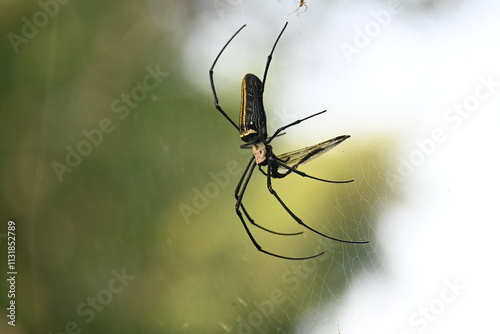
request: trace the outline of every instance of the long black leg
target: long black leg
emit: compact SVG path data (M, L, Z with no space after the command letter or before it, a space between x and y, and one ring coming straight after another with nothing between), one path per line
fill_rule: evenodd
M328 180L315 177L309 175L301 171L291 167L282 162L278 159L274 157L273 156L270 160L273 164L277 164L288 170L287 174L285 174L285 176L292 172L297 174L303 177L305 177L324 182L333 183L349 183L354 181L355 180L338 181Z
M324 234L314 229L307 225L289 209L279 196L276 191L272 188L271 175L270 167L268 167L267 178L267 186L269 191L278 201L291 217L300 225L326 238L336 241L353 244L364 244L369 242L367 241L352 241L335 238Z
M253 172L253 168L255 168L255 159L252 154L252 156L244 171L242 176L239 181L235 190L234 194L238 206L238 203L249 222L253 225L263 230L273 234L286 236L297 235L301 234L304 232L288 233L282 233L273 231L262 226L256 223L249 215L242 202L242 199L248 183L250 179ZM253 164L252 169L249 174L249 169L250 169ZM242 189L240 188L244 182L244 186Z
M292 126L296 125L308 119L316 116L326 112L328 110L324 110L322 111L317 113L309 116L302 119L297 120L289 124L284 126L277 129L273 135L266 140L266 144L268 144L277 136L283 131L288 128Z
M266 81L268 71L272 58L273 53L276 47L278 42L282 35L288 24L288 22L286 22L285 25L279 35L274 44L270 54L268 56L265 68L263 79L262 89L262 93L264 92L264 88Z
M237 124L227 115L219 104L214 81L213 76L213 71L216 64L219 58L225 49L234 38L246 25L246 24L239 28L238 30L229 40L224 46L217 56L209 70L209 75L211 86L212 91L214 98L214 102L215 108L234 126L239 132L239 128Z
M307 257L287 257L272 253L263 249L256 240L249 229L240 210L242 199L246 188L254 169L256 165L255 161L253 158L247 167L246 172L242 177L242 181L244 177L245 177L244 181L239 182L238 187L242 186L242 190L239 195L235 206L235 210L243 225L247 234L258 251L279 258L291 260L301 260L310 259L322 255L324 252L311 256ZM248 173L247 177L244 175Z

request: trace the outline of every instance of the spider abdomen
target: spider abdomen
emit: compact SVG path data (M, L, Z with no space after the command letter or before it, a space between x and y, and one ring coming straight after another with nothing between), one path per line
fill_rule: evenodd
M245 75L242 81L242 90L240 116L239 120L240 138L247 143L259 141L263 141L267 138L266 117L264 109L262 96L263 84L261 80L255 75L250 73Z

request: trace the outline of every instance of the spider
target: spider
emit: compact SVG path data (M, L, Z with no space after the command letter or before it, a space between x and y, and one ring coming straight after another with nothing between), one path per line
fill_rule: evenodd
M308 8L307 4L306 4L305 0L299 0L299 7L297 7L297 9L293 12L299 14L301 13L299 11L301 7L305 7L303 12L305 12Z
M358 244L368 243L368 241L349 241L329 236L307 225L297 216L291 210L283 201L272 186L272 178L283 178L292 173L319 181L331 183L348 183L354 180L340 181L332 181L311 176L297 169L298 166L311 160L325 153L351 136L342 135L315 145L276 156L270 143L278 136L284 134L283 130L326 112L325 110L293 122L277 129L270 137L267 133L266 118L263 102L263 94L269 67L277 44L287 26L288 21L279 34L267 59L262 82L256 75L249 73L245 75L242 81L242 93L239 120L239 125L232 120L219 104L213 76L215 65L225 49L246 24L239 28L224 46L215 59L209 71L209 77L214 100L215 108L239 131L240 137L244 142L239 148L246 149L252 149L253 153L236 187L234 194L236 200L235 209L238 216L254 246L261 252L279 258L293 260L302 260L314 258L323 254L325 252L303 257L292 257L279 255L263 249L252 234L245 219L246 218L250 224L270 233L285 236L299 235L304 232L290 233L282 233L273 231L258 224L252 219L243 204L244 194L256 165L266 177L268 191L272 194L285 210L298 224L315 233L329 239L345 243ZM267 167L267 171L263 171L263 167Z

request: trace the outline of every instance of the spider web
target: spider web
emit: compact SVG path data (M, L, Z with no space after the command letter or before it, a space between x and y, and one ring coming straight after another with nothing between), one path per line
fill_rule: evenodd
M374 243L367 245L354 245L327 240L305 229L305 236L298 238L301 244L295 242L291 247L289 237L264 237L258 232L254 232L266 249L280 245L283 250L278 253L293 256L313 253L316 248L326 251L321 257L306 261L294 261L269 268L260 280L261 287L257 284L254 289L265 296L259 299L252 295L239 301L243 316L238 317L236 329L243 332L253 330L265 333L273 333L282 331L302 333L320 329L333 318L339 317L347 291L359 283L363 276L379 275L381 261L374 249ZM346 185L328 184L292 176L274 182L274 187L285 202L302 220L325 234L350 240L365 240L377 235L374 229L383 211L388 204L388 189L384 187L385 179L373 180L373 175L384 175L381 163L385 159L383 150L371 150L371 157L363 154L345 164L353 164L358 166L343 169L342 162L338 168L340 175L333 180L347 179L356 173L358 180L351 184ZM266 202L264 210L268 215L252 214L255 219L260 218L266 222L268 227L270 222L275 230L296 231L298 227L279 205L273 204L274 198L265 190L259 191L265 184L263 175L255 175L253 182L249 187L247 196L256 196ZM322 165L335 164L335 159L324 159L315 165L311 162L311 168L317 176L324 168L313 168ZM283 302L278 298L273 301L271 295L283 293ZM249 258L253 260L259 255L249 254ZM247 204L249 211L254 207ZM303 249L298 254L296 249ZM360 206L363 212L359 213ZM267 310L263 305L269 306Z
M389 198L395 195L387 186L385 176L392 157L387 156L387 147L392 146L390 138L372 134L371 142L366 142L356 138L351 138L323 156L301 167L304 172L317 177L335 180L356 180L349 184L328 184L290 174L283 180L273 180L273 187L289 208L308 225L332 237L356 241L371 240L369 245L354 245L329 240L299 226L284 210L266 188L266 178L256 170L245 194L243 202L250 215L259 224L278 232L304 232L301 236L292 237L272 235L250 226L253 236L264 249L285 256L306 256L325 251L325 255L306 261L281 261L258 252L247 238L239 221L230 209L235 203L217 196L217 221L230 222L224 235L228 238L238 237L237 245L230 246L233 254L245 254L243 263L238 257L229 261L226 268L214 273L208 281L220 281L227 287L219 289L220 296L218 326L224 331L238 333L310 333L330 326L332 319L340 319L348 291L366 276L375 275L384 270L381 265L380 252L375 251L378 237L377 226L389 204ZM320 81L308 87L298 87L290 82L285 87L291 91L279 95L277 81L285 81L279 68L294 68L294 64L282 58L288 46L279 44L271 65L270 80L266 85L265 103L268 111L268 130L271 134L276 128L325 109L324 104L316 101L327 101L312 86L322 87ZM259 74L254 66L245 66L248 45L263 46L262 66L268 51L264 43L257 43L253 36L261 34L262 24L249 24L227 48L215 68L214 75L220 103L226 111L234 117L235 95L239 96L237 72L230 69L242 67L246 71ZM285 136L276 138L273 142L274 152L278 154L314 144L339 135L352 133L340 130L348 120L345 114L320 116L288 129ZM242 169L250 151L234 149L229 152L237 158ZM195 62L194 49L199 43L194 39L187 46L185 56ZM212 44L222 46L233 32L221 30L219 42ZM318 63L320 50L315 44L312 55L311 64ZM305 81L315 82L313 77L323 71L317 66ZM271 45L276 36L266 33L267 44ZM218 231L206 229L208 235L215 237ZM211 54L216 55L220 48L212 46ZM291 105L288 99L305 105ZM194 67L185 69L195 75ZM296 99L296 96L308 96L308 99ZM233 184L237 182L239 175L235 175ZM230 198L231 189L224 193ZM248 33L250 26L256 31ZM205 216L213 214L211 209ZM229 89L228 82L234 85Z
M233 310L225 308L218 324L227 332L246 333L297 333L402 332L417 333L423 329L412 322L412 315L421 323L429 323L418 311L430 302L404 288L400 283L394 283L395 294L388 285L394 272L386 263L384 244L391 244L391 251L397 253L407 245L387 239L391 228L397 230L409 221L420 225L419 218L401 216L401 212L410 211L406 204L408 194L415 191L424 197L433 177L424 180L426 186L413 185L408 189L414 170L407 175L401 172L401 161L415 152L414 140L429 137L429 130L441 125L434 115L441 115L462 88L456 89L447 97L439 87L451 87L453 80L442 79L446 84L430 83L408 62L414 55L392 46L392 55L382 51L391 48L390 41L401 41L402 36L418 36L432 45L445 43L447 27L443 26L427 35L425 6L417 2L401 2L404 15L393 14L391 24L370 40L371 45L359 49L349 66L331 41L333 37L352 43L352 26L361 31L370 24L374 27L374 14L388 9L387 3L356 3L344 8L328 7L332 12L327 24L320 26L299 19L291 24L277 47L270 69L264 100L268 113L268 129L270 133L276 128L325 109L328 113L287 130L287 134L273 141L274 152L278 154L314 144L338 135L347 134L353 136L331 152L300 168L313 176L337 180L356 179L352 184L334 185L303 179L296 175L273 181L273 186L290 209L307 224L328 235L349 240L370 240L370 245L352 245L329 241L307 230L299 237L278 237L252 230L259 243L267 250L290 256L301 256L324 250L324 256L306 262L280 263L262 257L249 242L238 245L247 249L243 269L241 263L234 264L242 271L234 274L236 286L228 289L228 300L236 296ZM232 96L239 96L239 91L224 85L223 80L238 88L238 68L259 75L263 68L263 61L274 38L271 27L279 32L282 23L272 18L254 21L252 14L267 18L264 13L277 13L268 2L257 15L253 7L242 1L242 8L247 10L240 21L248 24L243 32L226 51L215 71L222 92L232 92ZM267 191L264 177L256 172L246 193L245 204L258 223L277 231L296 232L299 227ZM211 34L220 46L232 34L226 28L232 25L223 19L221 29ZM380 311L389 327L376 317L385 301L397 316ZM450 15L445 6L437 3L431 15ZM443 290L448 279L437 277L430 283ZM422 90L423 85L427 100L417 99L409 92ZM403 44L409 50L419 49L408 37ZM442 76L460 80L469 73L465 69L460 78L451 72ZM367 295L377 302L365 303L361 294ZM226 283L231 282L222 272L218 277ZM430 301L438 292L428 288ZM302 16L312 15L313 3ZM478 68L472 67L471 76L477 76ZM452 42L448 47L450 53L460 54L452 51L455 46ZM463 20L465 11L454 13ZM214 45L211 54L217 54L218 48ZM320 37L325 30L332 34ZM426 207L431 207L429 201L424 201ZM429 61L429 69L436 65ZM418 28L412 26L412 22L417 22ZM390 297L380 295L385 291ZM422 28L423 34L415 32Z

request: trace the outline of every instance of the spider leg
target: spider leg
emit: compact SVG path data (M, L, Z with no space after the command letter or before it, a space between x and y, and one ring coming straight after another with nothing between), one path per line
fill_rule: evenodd
M252 174L256 164L253 158L248 165L237 187L238 191L243 184L243 187L240 193L237 197L237 201L235 207L236 212L242 223L244 227L247 234L258 251L275 257L284 259L293 260L304 260L314 258L323 254L324 252L319 253L311 256L305 257L287 257L272 253L263 249L256 240L253 236L240 210L240 207L244 210L241 202L244 194L244 192ZM246 214L247 218L250 217ZM248 176L245 175L248 174Z
M317 113L309 116L302 119L297 120L289 124L284 126L277 129L273 135L266 140L266 144L269 144L276 136L280 135L281 132L290 127L298 124L308 119L316 116L326 112L328 110L324 110L322 111Z
M275 42L272 49L270 54L268 56L267 60L263 77L262 91L260 92L262 93L264 92L265 82L266 84L267 75L274 51L280 39L288 24L288 22L286 22L283 28Z
M270 170L272 161L277 161L275 160L270 161L268 166L267 181L267 186L269 191L277 200L281 205L294 220L300 225L310 230L315 233L331 240L347 243L354 244L364 244L369 242L367 241L350 241L332 237L318 231L307 225L298 217L292 212L279 196L272 186L271 177L271 172ZM272 155L272 151L271 153L270 155Z
M349 183L354 181L355 180L338 181L328 180L315 177L309 175L303 172L285 164L278 159L273 157L274 158L271 158L272 163L275 163L280 166L288 170L288 171L283 177L287 175L292 172L297 174L303 177L305 177L324 182L333 183Z
M302 234L303 232L290 233L286 233L276 232L266 228L256 223L250 216L244 206L242 202L243 197L247 186L252 175L254 169L256 165L255 162L255 158L252 156L243 173L243 174L238 183L234 193L235 199L237 200L236 204L236 208L237 212L240 207L248 220L251 224L267 232L278 235L289 236Z
M245 23L235 34L234 34L224 46L217 56L209 70L209 77L212 91L214 99L214 103L215 107L233 126L239 131L239 127L238 126L226 113L219 104L218 98L215 86L214 77L213 79L214 68L219 58L222 54L226 48L234 38L246 25Z

